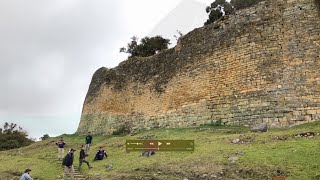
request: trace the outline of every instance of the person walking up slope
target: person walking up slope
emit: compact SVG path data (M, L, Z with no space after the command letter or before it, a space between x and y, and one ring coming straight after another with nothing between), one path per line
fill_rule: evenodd
M92 138L93 139L91 135L91 132L88 132L88 134L85 139L86 141L86 143L85 154L89 154L90 147L92 142Z
M80 169L82 165L83 161L84 162L88 165L88 168L92 168L87 160L85 160L85 158L87 155L86 156L85 152L83 144L81 147L79 161L79 168L78 168L80 172Z
M64 157L62 165L64 165L64 171L63 180L64 180L67 175L70 174L71 179L74 180L74 169L73 165L74 155L74 151L77 151L71 148L68 154Z

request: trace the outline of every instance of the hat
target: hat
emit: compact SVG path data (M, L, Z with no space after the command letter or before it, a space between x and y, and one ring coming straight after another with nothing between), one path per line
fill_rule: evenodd
M26 173L30 172L32 170L30 169L26 169L25 172Z
M70 150L71 151L77 151L72 148Z

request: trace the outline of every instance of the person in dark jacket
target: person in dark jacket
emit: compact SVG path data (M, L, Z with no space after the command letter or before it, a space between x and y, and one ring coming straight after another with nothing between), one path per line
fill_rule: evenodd
M86 141L86 143L85 154L89 154L90 147L92 142L92 138L93 139L91 135L91 132L88 132L88 134L85 139Z
M75 150L71 148L69 151L69 153L64 157L62 165L63 163L64 167L64 173L63 178L64 180L66 176L68 175L66 174L70 174L71 179L74 180L74 169L73 165L74 153Z
M103 149L103 147L100 147L97 153L96 154L94 161L97 160L103 160L104 156L107 157L108 157L106 153Z
M83 144L81 147L79 161L79 172L83 162L87 163L88 167L88 168L92 168L89 164L89 162L85 160L85 158L87 155L86 156Z
M62 136L58 142L56 142L56 144L58 147L58 160L60 160L60 156L62 159L64 156L64 147L66 144L63 139L63 138Z

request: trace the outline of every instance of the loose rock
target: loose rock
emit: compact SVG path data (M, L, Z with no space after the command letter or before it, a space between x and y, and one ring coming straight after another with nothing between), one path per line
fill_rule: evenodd
M237 157L229 157L228 160L232 163L234 163L238 160L240 159Z
M317 135L319 135L319 133L311 132L304 132L306 133L301 133L293 135L296 137L307 137L311 138Z
M241 139L235 139L231 141L233 142L231 143L235 144L239 144L240 140Z
M238 155L244 155L244 152L242 151L237 151L233 154Z
M251 129L252 132L267 132L268 130L267 125L265 124L260 124L258 125L257 125L252 128Z

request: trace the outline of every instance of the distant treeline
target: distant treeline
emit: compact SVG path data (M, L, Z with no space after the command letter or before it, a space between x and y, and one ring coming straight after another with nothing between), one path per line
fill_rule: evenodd
M31 143L35 142L30 139L27 138L28 135L27 134L22 128L16 124L12 123L10 124L6 122L0 130L0 151L12 149L30 145Z

